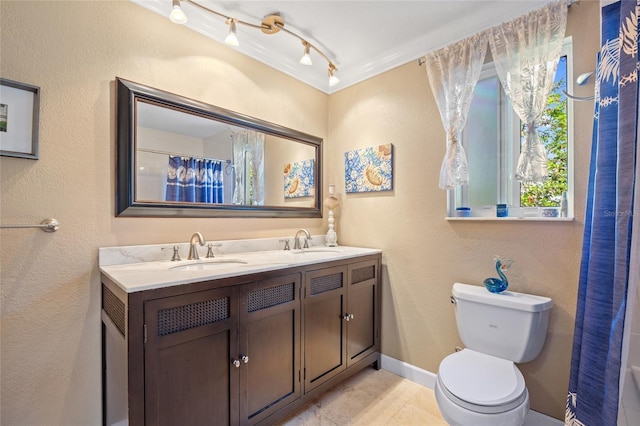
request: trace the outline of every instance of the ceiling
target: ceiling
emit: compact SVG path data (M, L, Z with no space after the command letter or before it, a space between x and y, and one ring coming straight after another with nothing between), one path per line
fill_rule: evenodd
M229 47L270 66L317 89L330 94L388 70L418 59L427 53L460 39L522 15L545 4L550 0L423 0L403 1L340 0L326 1L301 0L275 1L227 1L193 0L222 14L259 25L264 16L278 12L284 20L285 27L304 38L322 50L337 65L340 83L332 87L328 85L327 62L312 50L313 66L302 65L298 62L303 52L301 41L281 31L277 34L267 35L256 29L238 24L237 33L240 47ZM221 17L207 13L183 0L182 7L189 20L184 25L223 45L229 28ZM176 25L168 19L172 6L171 0L131 0L136 3L166 17L168 25Z

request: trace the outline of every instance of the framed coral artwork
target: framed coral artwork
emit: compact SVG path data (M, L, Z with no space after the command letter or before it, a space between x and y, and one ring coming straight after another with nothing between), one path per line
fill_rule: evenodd
M314 159L305 160L297 162L289 163L284 166L284 197L286 198L309 197L315 195L314 170Z
M381 145L350 151L345 153L345 189L347 193L370 192L387 191L393 189L393 146L392 143Z

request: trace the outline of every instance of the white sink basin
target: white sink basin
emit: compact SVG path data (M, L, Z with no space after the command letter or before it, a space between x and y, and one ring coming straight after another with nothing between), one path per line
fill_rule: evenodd
M290 252L293 254L308 254L329 253L327 254L334 253L341 253L341 250L333 248L324 248L321 247L317 248L309 248L298 250L294 250Z
M249 262L239 259L231 259L221 258L219 259L214 259L198 261L192 263L181 265L173 266L168 269L173 270L180 270L193 271L200 270L217 269L226 266L245 265Z

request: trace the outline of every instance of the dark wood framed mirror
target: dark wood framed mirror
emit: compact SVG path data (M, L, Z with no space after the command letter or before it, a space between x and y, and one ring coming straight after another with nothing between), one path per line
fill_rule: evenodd
M321 191L322 139L299 131L120 78L116 78L117 102L117 155L116 216L163 217L322 217Z

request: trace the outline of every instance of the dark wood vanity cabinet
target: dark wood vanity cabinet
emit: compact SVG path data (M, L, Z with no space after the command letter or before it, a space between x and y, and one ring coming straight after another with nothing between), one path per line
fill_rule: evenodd
M379 254L364 257L237 277L131 293L126 293L103 275L103 424L113 424L126 419L130 425L235 425L272 424L292 413L317 395L352 374L373 363L379 369L380 289Z
M375 259L339 266L319 269L310 271L305 274L305 297L304 301L305 325L304 351L305 355L305 391L309 391L326 382L342 372L347 368L377 351L379 347L379 261Z

